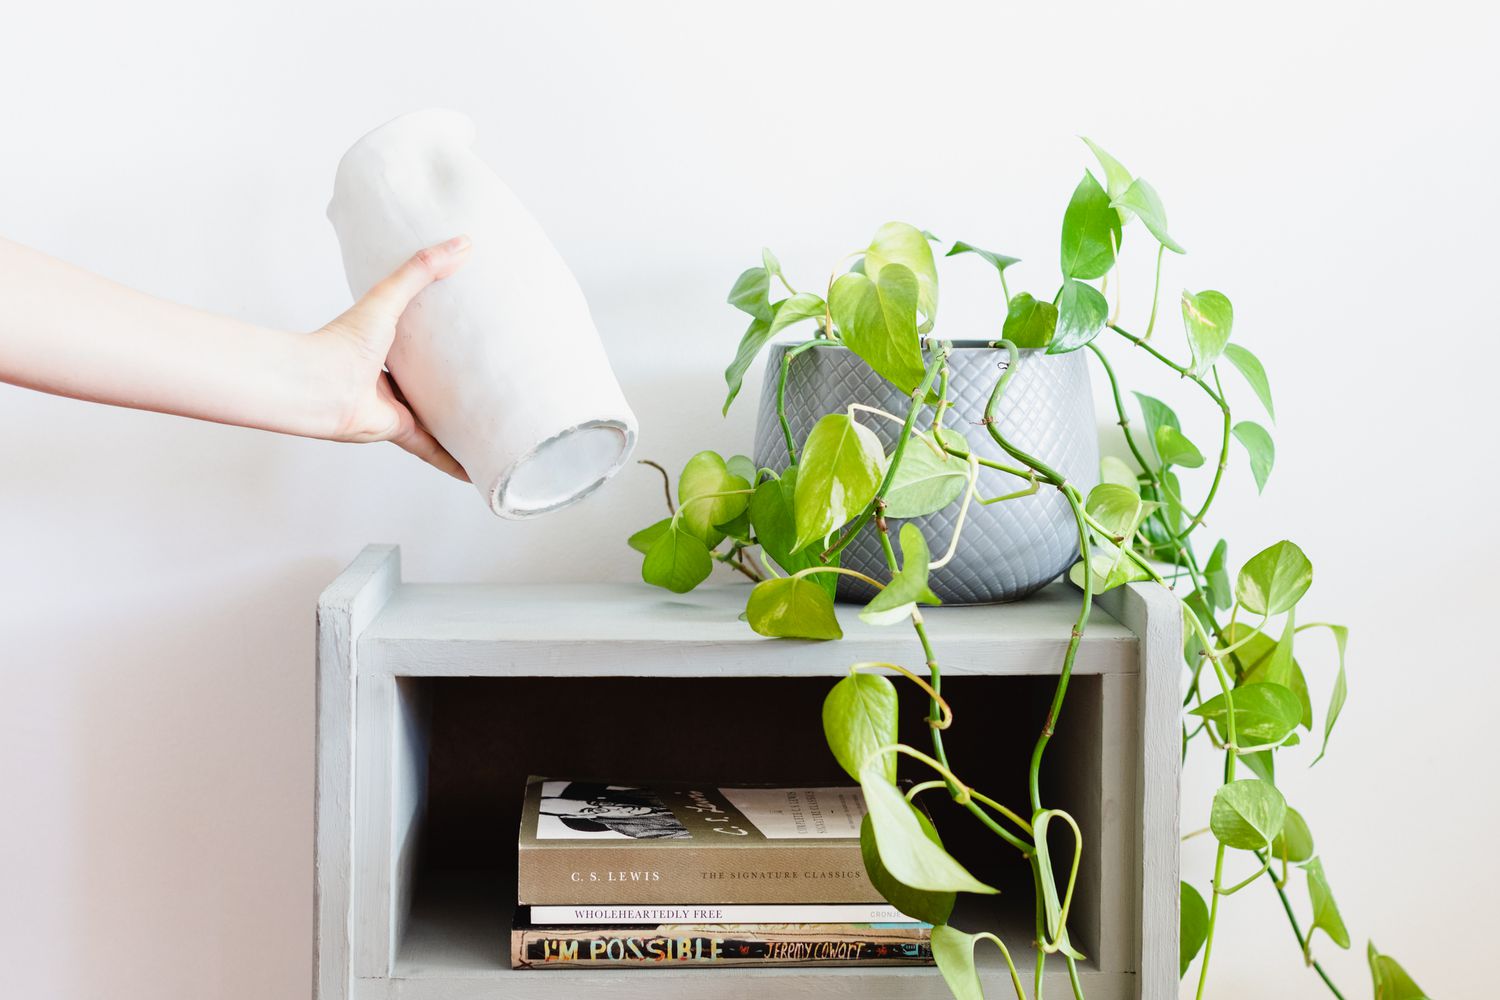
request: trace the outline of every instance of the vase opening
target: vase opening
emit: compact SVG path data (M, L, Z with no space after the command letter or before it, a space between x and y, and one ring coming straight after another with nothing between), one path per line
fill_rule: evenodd
M496 513L508 518L522 519L561 509L584 498L617 472L632 451L634 434L624 423L616 421L598 421L570 428L543 442L524 457L496 484L489 502Z

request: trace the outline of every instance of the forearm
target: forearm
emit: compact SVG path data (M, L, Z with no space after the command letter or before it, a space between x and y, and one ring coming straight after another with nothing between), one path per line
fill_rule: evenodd
M226 423L318 437L333 435L341 401L336 396L337 380L310 335L261 327L151 297L17 244L0 239L0 380L60 395Z

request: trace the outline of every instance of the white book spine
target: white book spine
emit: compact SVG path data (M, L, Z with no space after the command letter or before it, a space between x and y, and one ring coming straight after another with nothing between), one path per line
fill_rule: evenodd
M678 906L651 905L645 906L614 905L588 906L534 905L530 908L530 922L536 926L573 926L608 925L814 923L842 924L849 923L914 924L919 922L888 904L750 904L728 905L691 904Z

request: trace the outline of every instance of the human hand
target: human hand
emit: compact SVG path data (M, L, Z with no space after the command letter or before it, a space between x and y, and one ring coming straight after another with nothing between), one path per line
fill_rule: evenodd
M389 441L460 480L469 481L463 468L416 419L385 367L400 316L412 300L429 285L450 276L462 266L472 245L467 236L460 236L418 252L341 315L311 336L314 345L332 375L331 400L336 406L327 439L357 443Z

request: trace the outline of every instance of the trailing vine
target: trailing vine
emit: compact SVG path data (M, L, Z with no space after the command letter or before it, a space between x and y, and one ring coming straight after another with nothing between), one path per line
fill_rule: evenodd
M915 798L941 790L1029 866L1035 893L1033 998L1041 1000L1046 955L1063 957L1076 999L1084 996L1068 925L1085 835L1071 814L1046 802L1041 767L1067 698L1073 667L1097 595L1129 583L1159 585L1180 598L1185 617L1183 754L1203 744L1222 757L1223 776L1202 831L1217 840L1213 873L1204 890L1181 884L1181 971L1197 963L1196 996L1207 995L1221 901L1262 880L1278 894L1298 951L1334 997L1346 997L1317 959L1314 935L1347 949L1351 940L1307 821L1276 786L1277 759L1314 733L1315 714L1298 638L1319 630L1331 635L1335 657L1315 764L1322 759L1347 696L1344 626L1296 620L1314 572L1301 547L1283 540L1249 557L1231 577L1227 539L1201 540L1238 440L1258 489L1263 489L1276 459L1272 434L1257 420L1240 419L1220 375L1227 361L1274 422L1270 383L1257 356L1233 339L1233 306L1220 291L1182 292L1180 306L1189 357L1178 362L1154 342L1165 253L1185 253L1170 234L1160 196L1087 139L1105 180L1086 170L1063 213L1060 287L1049 300L1010 290L1006 272L1020 260L956 241L946 255L976 255L996 268L1006 308L994 346L1008 355L982 414L956 414L949 392L951 344L933 336L939 295L933 234L890 222L830 275L824 295L794 290L771 251L736 280L727 300L751 319L727 371L726 413L759 352L782 331L811 320L814 338L784 352L776 380L776 410L788 457L782 472L707 450L690 458L667 500L669 516L632 535L646 581L681 594L705 581L718 561L751 580L745 620L766 636L826 640L843 636L833 608L836 578L853 575L877 591L859 614L868 624L912 627L924 653L923 665L857 662L827 695L822 714L826 739L835 759L862 786L868 809L861 835L862 854L873 885L905 913L933 924L932 949L949 988L962 1000L983 996L973 953L982 942L999 948L1018 999L1028 995L1006 942L993 933L965 934L948 924L958 892L995 893L949 853ZM1027 803L1017 809L967 784L943 745L955 713L943 694L942 667L921 608L937 604L928 577L956 552L970 507L1018 500L1056 489L1073 513L1079 559L1068 575L1080 593L1079 609L1027 767ZM1022 349L1057 354L1086 348L1107 381L1124 445L1135 462L1104 458L1098 484L1086 489L1003 436L998 419ZM850 350L911 399L905 413L890 413L856 402L820 418L802 443L795 440L784 408L788 376L799 355L818 349ZM1143 353L1193 387L1191 394L1217 411L1221 430L1203 499L1192 503L1180 475L1209 465L1169 404L1137 391L1135 421L1111 359L1115 348ZM1142 335L1123 326L1105 295L1132 220L1147 230L1157 260L1150 312ZM897 689L887 672L916 684L928 698L929 751L901 743L897 736ZM1415 1000L1425 996L1398 963L1370 945L1367 951L1377 1000ZM840 553L865 530L877 533L888 576L884 581L839 565ZM955 533L939 558L911 519L959 504ZM1016 489L990 498L977 495L981 466L1014 476ZM968 443L978 427L1009 461L982 457ZM895 422L901 429L888 455L868 423ZM1291 893L1293 864L1304 873L1306 931ZM904 792L897 781L900 757L926 772ZM1069 844L1058 867L1053 856L1062 841ZM952 474L924 476L935 464Z

